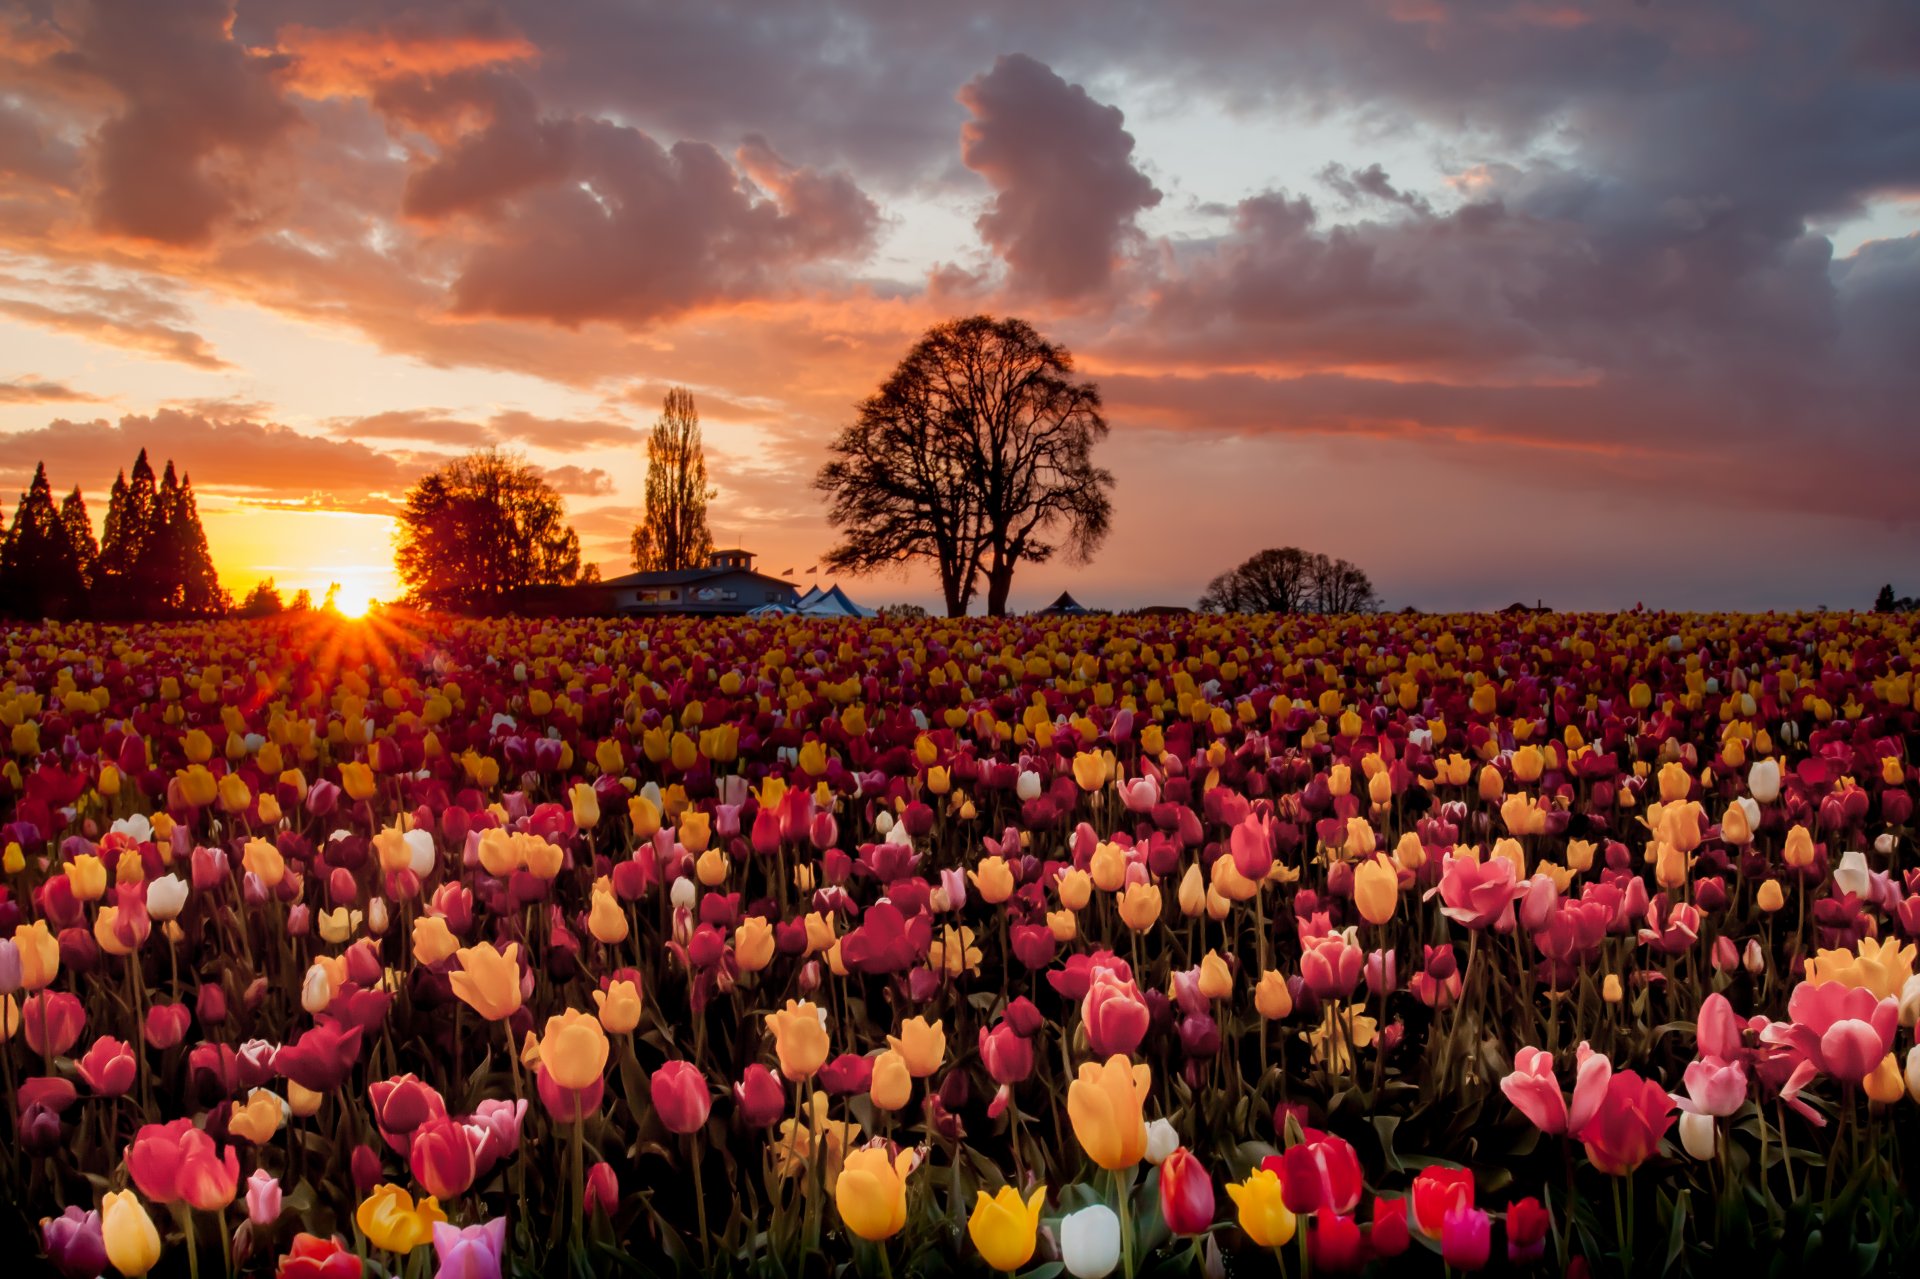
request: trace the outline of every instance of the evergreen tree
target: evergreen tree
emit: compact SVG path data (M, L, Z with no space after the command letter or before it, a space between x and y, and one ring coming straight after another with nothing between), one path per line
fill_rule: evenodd
M95 581L100 554L82 492L77 484L63 501L60 511L61 522L66 531L83 587L91 589Z
M1890 584L1885 584L1880 589L1874 602L1873 611L1879 613L1888 613L1896 611L1898 601L1893 588Z
M42 464L38 466L28 491L22 495L12 524L0 546L0 598L4 599L6 611L16 616L32 618L69 616L80 607L84 590L76 557Z
M152 531L137 562L134 584L146 612L160 616L207 616L225 611L227 602L218 584L189 479L181 479L169 459L155 497Z
M145 450L140 450L129 479L124 473L116 477L109 503L96 578L96 602L100 615L118 617L136 616L147 608L151 596L141 579L143 564L159 531L160 516L156 480Z

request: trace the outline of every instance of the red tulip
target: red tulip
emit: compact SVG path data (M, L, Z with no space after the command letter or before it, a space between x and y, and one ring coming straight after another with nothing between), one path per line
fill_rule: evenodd
M137 1069L136 1059L130 1047L122 1041L109 1036L99 1037L78 1063L79 1074L95 1094L105 1097L116 1097L126 1093L135 1080Z
M1321 1208L1312 1213L1307 1238L1312 1269L1317 1272L1347 1273L1359 1271L1367 1260L1367 1244L1358 1225L1352 1217Z
M979 1037L979 1048L981 1060L991 1078L998 1084L1008 1085L1022 1082L1030 1076L1034 1063L1034 1051L1030 1040L1016 1032L1012 1025L1004 1020L991 1028L982 1027Z
M150 1047L163 1050L177 1046L184 1038L191 1025L192 1012L184 1003L170 1004L156 1004L149 1007L144 1024L144 1039Z
M611 1217L617 1208L619 1199L618 1179L611 1166L603 1160L595 1163L588 1171L583 1189L584 1207L589 1214L600 1213Z
M340 1087L358 1060L364 1031L359 1025L343 1031L342 1022L323 1016L293 1044L280 1047L273 1056L273 1068L277 1073L315 1092L330 1092Z
M438 1091L410 1073L373 1083L369 1088L370 1107L377 1127L389 1148L402 1157L409 1155L412 1135L421 1125L432 1119L447 1117L444 1101Z
M1419 1173L1414 1180L1409 1198L1414 1222L1424 1235L1432 1239L1440 1239L1445 1221L1449 1213L1460 1207L1470 1207L1474 1204L1475 1182L1471 1169L1430 1166Z
M654 1108L670 1131L682 1135L697 1132L705 1126L711 1109L712 1095L707 1079L698 1067L684 1060L671 1060L662 1065L651 1077L650 1094Z
M307 1233L300 1233L295 1236L289 1252L281 1257L276 1274L278 1279L361 1279L364 1265L359 1258L331 1239L322 1239Z
M1210 1175L1199 1161L1183 1147L1175 1149L1161 1164L1159 1187L1163 1216L1170 1230L1177 1235L1194 1235L1203 1233L1212 1225L1215 1208L1214 1188Z
M1091 1053L1098 1059L1131 1054L1143 1040L1150 1024L1150 1012L1133 981L1108 966L1094 968L1082 1005L1082 1017Z
M1631 1070L1615 1072L1609 1081L1606 1096L1598 1111L1575 1136L1584 1143L1589 1160L1601 1171L1615 1176L1630 1173L1656 1151L1660 1140L1674 1122L1674 1100L1656 1081L1644 1079Z
M63 1057L77 1043L86 1023L85 1008L77 997L69 992L42 990L27 998L18 1015L23 1025L27 1043L34 1053Z
M756 1063L747 1067L741 1080L733 1086L738 1116L751 1128L764 1128L778 1121L786 1112L786 1097L779 1081L768 1066Z
M236 1153L229 1147L222 1156L213 1138L184 1117L164 1125L144 1124L123 1156L126 1166L138 1189L155 1203L168 1204L183 1201L202 1211L218 1210L231 1202L237 1192L239 1169Z
M1358 1204L1362 1188L1362 1175L1357 1153L1345 1139L1312 1129L1305 1129L1302 1141L1288 1148L1278 1159L1277 1170L1281 1176L1283 1201L1290 1211L1300 1214L1326 1208L1340 1214L1350 1213ZM1267 1166L1276 1161L1270 1156L1262 1165Z
M467 1125L441 1116L420 1125L413 1134L409 1162L414 1177L429 1193L443 1200L450 1200L466 1192L477 1176L476 1154L485 1134L477 1133Z
M1517 1265L1525 1265L1538 1261L1544 1254L1546 1237L1551 1227L1551 1216L1538 1199L1527 1197L1510 1204L1506 1214L1507 1251L1510 1261Z
M1397 1257L1409 1247L1411 1242L1407 1224L1408 1199L1404 1197L1388 1198L1377 1197L1373 1200L1371 1221L1367 1237L1368 1251L1376 1257L1385 1258Z

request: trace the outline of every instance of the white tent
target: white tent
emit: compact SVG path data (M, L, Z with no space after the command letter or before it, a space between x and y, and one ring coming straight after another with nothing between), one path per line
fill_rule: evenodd
M862 618L877 616L875 610L863 607L852 601L837 584L823 590L817 586L811 588L797 603L795 611L805 616Z
M823 590L817 586L812 587L792 605L770 604L750 610L754 615L779 614L793 614L812 617L869 618L877 616L876 611L859 605L850 599L836 584Z

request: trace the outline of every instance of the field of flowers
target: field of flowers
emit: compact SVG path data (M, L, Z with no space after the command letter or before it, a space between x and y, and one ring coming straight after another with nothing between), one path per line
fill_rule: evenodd
M1905 1182L1920 1145L1914 777L1920 704L1912 617L1667 615L1083 618L858 623L776 618L717 622L305 620L124 629L65 626L0 630L0 1045L6 1117L0 1239L65 1276L252 1273L302 1277L708 1272L770 1275L1443 1273L1911 1273L1920 1262L1920 1207Z

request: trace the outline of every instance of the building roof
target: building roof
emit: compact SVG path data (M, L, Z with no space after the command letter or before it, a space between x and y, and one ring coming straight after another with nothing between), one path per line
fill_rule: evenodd
M757 576L766 576L753 570L737 568L709 566L705 567L670 571L636 572L602 580L602 586L625 588L653 586L683 585L719 576L745 572Z

